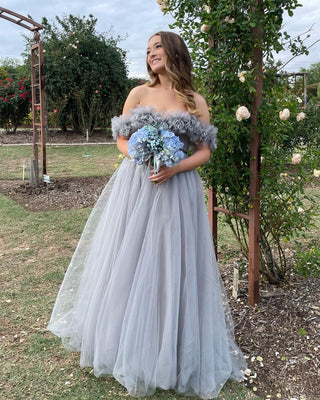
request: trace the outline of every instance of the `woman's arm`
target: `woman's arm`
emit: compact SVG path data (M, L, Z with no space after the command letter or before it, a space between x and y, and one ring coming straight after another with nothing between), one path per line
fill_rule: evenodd
M143 85L135 87L131 90L125 102L123 109L123 114L129 114L131 109L135 108L140 104L140 100L143 94L144 90L145 90L144 85ZM117 141L117 146L120 152L126 156L126 157L130 158L127 147L128 138L124 136L118 136Z

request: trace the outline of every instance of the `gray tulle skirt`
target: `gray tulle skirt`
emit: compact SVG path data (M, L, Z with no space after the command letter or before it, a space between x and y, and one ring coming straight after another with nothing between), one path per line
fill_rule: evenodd
M95 376L113 375L134 396L152 394L156 388L174 389L181 393L208 399L216 397L228 379L241 380L246 361L234 341L232 320L218 270L211 238L201 179L196 171L183 172L174 176L162 185L158 186L147 180L147 169L125 159L114 174L101 195L88 220L61 287L54 307L48 329L61 338L66 349L81 351L80 365L93 367Z

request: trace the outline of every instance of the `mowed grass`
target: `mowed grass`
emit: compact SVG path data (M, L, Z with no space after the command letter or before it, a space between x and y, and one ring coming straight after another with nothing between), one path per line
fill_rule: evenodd
M115 168L115 164L119 162L119 152L115 144L104 144L102 145L84 145L62 146L49 145L46 150L47 160L47 174L53 178L103 176L112 174ZM0 173L0 179L22 179L23 171L23 166L26 160L33 157L33 146L0 146L0 158L1 162ZM41 165L40 156L39 154L39 165Z
M92 375L90 368L82 369L79 365L79 354L63 349L60 340L50 333L46 329L58 290L91 209L76 209L65 211L53 211L33 213L24 209L8 197L0 194L0 217L1 223L0 240L0 398L7 400L52 400L67 400L133 399L121 385L112 378L97 378ZM48 174L56 178L67 176L97 176L112 173L118 158L118 152L115 146L103 145L99 146L76 146L48 148ZM0 159L5 162L2 179L21 179L21 161L32 152L31 147L0 147ZM258 400L259 398L242 384L230 382L225 386L218 399L223 400ZM158 391L154 395L141 399L184 400L192 400L197 398L179 395L172 391ZM81 157L86 154L92 157Z

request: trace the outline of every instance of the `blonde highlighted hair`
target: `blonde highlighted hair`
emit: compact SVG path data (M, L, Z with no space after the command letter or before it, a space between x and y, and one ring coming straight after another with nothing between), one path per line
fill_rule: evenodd
M165 67L171 81L172 81L174 90L178 99L183 103L190 114L200 115L198 110L197 110L194 98L194 88L192 82L192 77L191 73L192 69L192 64L190 55L187 47L182 38L178 35L172 32L164 31L160 31L151 36L151 38L157 35L161 37L161 44L167 56ZM147 68L151 81L147 85L151 87L158 85L160 82L158 74L153 72L147 61Z

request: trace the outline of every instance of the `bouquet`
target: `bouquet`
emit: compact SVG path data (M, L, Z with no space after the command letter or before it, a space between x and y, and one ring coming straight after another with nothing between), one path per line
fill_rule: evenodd
M157 127L152 125L145 125L134 133L131 136L128 142L128 151L131 158L133 160L139 165L141 165L148 162L149 167L152 160L153 160L154 174L158 172L161 165L165 165L169 167L177 164L186 157L185 153L179 149L183 148L183 144L175 134L161 127Z

